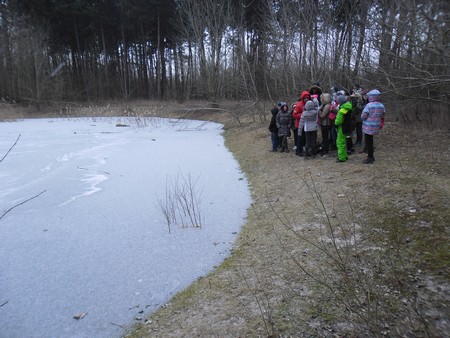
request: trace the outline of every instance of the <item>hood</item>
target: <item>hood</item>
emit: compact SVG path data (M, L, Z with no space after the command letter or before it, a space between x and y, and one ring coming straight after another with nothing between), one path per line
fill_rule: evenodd
M381 92L375 88L367 93L368 99L369 97L369 102L379 101L380 99Z
M347 101L341 105L340 106L339 108L341 112L342 109L342 113L345 114L349 111L352 110L352 103L349 101Z
M289 108L288 104L285 102L281 102L280 110L283 111L285 110L282 108L286 107Z
M310 99L310 93L308 91L303 91L301 94L299 102L300 101L304 101L302 100L306 97L309 97Z
M314 85L310 87L309 92L310 93L312 93L313 89L316 89L317 90L317 94L320 95L322 92L321 88L319 86L315 85Z
M340 105L341 105L348 101L346 96L344 95L338 95L336 99L337 103Z
M307 102L305 106L305 110L315 110L315 106L314 102L310 100L310 101Z
M324 104L330 104L331 102L331 94L329 93L323 93L323 95L322 93L320 97L321 99L321 103Z

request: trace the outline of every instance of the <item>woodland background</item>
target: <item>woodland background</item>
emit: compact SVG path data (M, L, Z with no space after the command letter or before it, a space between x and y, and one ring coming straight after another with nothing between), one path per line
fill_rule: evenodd
M38 109L45 104L64 109L75 102L99 103L108 100L152 99L185 101L194 99L216 102L223 100L277 101L281 99L294 102L302 91L318 81L327 92L331 86L351 89L356 82L369 89L376 87L384 93L383 99L396 120L438 122L449 118L450 90L450 7L449 1L401 0L188 0L1 0L0 5L0 97L3 102L27 104Z

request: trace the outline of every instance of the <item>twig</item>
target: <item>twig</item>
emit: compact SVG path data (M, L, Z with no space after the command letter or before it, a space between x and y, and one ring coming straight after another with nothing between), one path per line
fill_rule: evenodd
M110 324L121 328L123 329L124 327L121 325L111 322L110 323Z
M6 157L9 153L14 147L17 143L19 139L21 136L21 135L20 133L15 142L10 148L7 152L0 160L1 163Z
M259 291L263 291L263 296L258 294L258 288L256 285L253 289L249 281L242 270L242 267L239 267L237 270L241 275L245 283L247 288L251 293L253 295L261 314L261 318L266 331L269 337L271 336L270 333L269 326L268 326L271 321L271 317L269 309L270 303L266 293L265 293L263 288L255 271L254 272L258 282L260 285ZM266 297L267 307L264 303L263 297L264 295ZM269 313L268 314L268 318L266 320L265 312Z
M12 207L5 212L0 216L0 220L8 213L12 210L19 206L20 206L33 199L38 197L42 194L46 192L46 189L38 194L22 202Z
M10 301L6 301L0 305L0 307L2 307L8 303Z

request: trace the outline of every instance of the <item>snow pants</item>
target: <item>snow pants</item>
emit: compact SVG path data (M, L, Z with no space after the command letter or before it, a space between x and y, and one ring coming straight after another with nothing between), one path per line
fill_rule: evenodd
M342 126L337 126L337 137L336 144L338 152L338 159L341 161L346 161L348 157L347 150L346 140L346 136L343 132L342 130Z

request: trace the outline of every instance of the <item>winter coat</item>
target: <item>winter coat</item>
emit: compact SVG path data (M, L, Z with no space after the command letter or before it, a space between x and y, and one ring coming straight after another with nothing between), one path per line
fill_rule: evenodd
M352 108L352 106L351 102L347 101L346 102L340 105L335 121L335 124L337 127L342 126L343 133L347 133L351 130L343 130L347 128L350 129L351 127L351 121L350 116ZM349 124L348 126L346 125Z
M306 97L310 98L310 95L308 91L303 91L301 94L300 98L294 109L294 111L292 115L295 120L295 127L296 129L299 128L299 124L302 113L304 109L305 104L304 99Z
M277 107L273 107L275 108L272 108L271 113L272 115L269 127L269 131L272 132L278 132L278 129L276 123L276 117L279 111L279 109Z
M316 131L318 130L318 126L317 122L318 118L318 112L313 101L308 101L305 106L305 108L302 114L299 125L299 135L303 129L304 127L305 132Z
M317 95L312 95L311 97L311 101L314 103L315 109L319 110L321 104L319 98L318 99Z
M283 109L283 105L280 110L276 116L276 125L278 128L278 136L287 136L287 137L291 136L291 126L292 118L291 114L288 109L286 110Z
M384 105L380 101L380 97L381 93L376 89L368 92L369 103L365 106L361 114L361 119L363 123L363 133L370 135L374 135L378 134L381 128L384 121L385 109Z
M322 104L319 110L319 114L321 126L330 126L332 125L332 121L328 117L331 110L331 95L328 93L323 93L321 96L321 100Z
M357 123L363 122L361 120L361 114L365 104L364 105L364 100L362 96L357 92L351 95L351 100L353 107L353 115Z

